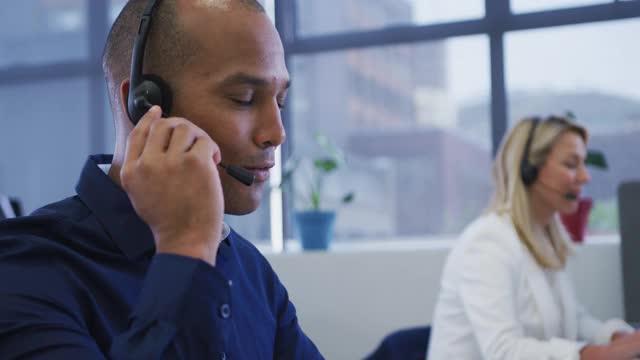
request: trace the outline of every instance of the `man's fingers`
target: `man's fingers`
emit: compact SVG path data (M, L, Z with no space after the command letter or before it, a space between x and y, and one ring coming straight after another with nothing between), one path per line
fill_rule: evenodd
M145 146L151 125L156 120L160 118L162 113L160 107L154 105L141 119L137 125L130 134L127 140L127 147L125 157L125 161L136 161L141 155Z
M171 140L174 128L178 122L174 119L163 119L162 121L154 122L149 131L143 152L143 156L150 154L161 154L167 151Z
M196 157L201 158L208 159L213 162L215 159L218 164L220 157L220 152L218 146L206 135L196 137L195 141L188 152Z
M202 136L204 132L197 129L192 126L190 126L186 123L181 123L176 125L173 131L169 145L168 149L168 153L174 155L178 155L183 153L189 150L193 146L195 141L198 136Z

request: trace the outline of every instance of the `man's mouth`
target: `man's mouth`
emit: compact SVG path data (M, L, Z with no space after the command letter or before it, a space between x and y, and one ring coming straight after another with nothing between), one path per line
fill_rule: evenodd
M255 177L255 182L265 182L269 180L270 174L270 169L275 165L272 163L264 163L266 164L261 164L249 166L244 166L242 167L252 173Z

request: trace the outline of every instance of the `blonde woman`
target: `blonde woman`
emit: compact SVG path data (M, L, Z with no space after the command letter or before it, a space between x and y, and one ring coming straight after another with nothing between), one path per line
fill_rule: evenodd
M576 210L583 185L591 179L585 166L587 131L575 123L559 116L546 119L526 119L518 123L504 139L494 162L493 172L495 191L486 213L467 227L446 261L434 315L432 336L428 356L428 360L490 360L633 359L640 354L640 335L622 320L599 321L587 313L577 299L565 269L571 250L569 238L558 217L559 213L570 213Z

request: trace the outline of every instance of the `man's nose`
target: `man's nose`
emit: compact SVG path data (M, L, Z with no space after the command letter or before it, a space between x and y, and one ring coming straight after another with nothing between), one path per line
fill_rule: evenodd
M281 110L276 100L271 104L266 105L257 119L259 125L255 134L254 142L261 148L276 147L284 143L286 136L286 132L283 125Z

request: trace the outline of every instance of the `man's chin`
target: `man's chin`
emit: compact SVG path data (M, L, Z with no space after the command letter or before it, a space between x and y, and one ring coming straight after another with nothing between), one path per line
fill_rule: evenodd
M223 190L225 201L225 213L231 215L238 215L236 216L246 215L252 213L258 209L264 197L264 188L263 184L254 184L248 187L232 179L232 182L228 184L223 183Z
M230 215L234 215L238 216L245 215L255 212L258 208L260 206L261 198L256 199L252 198L250 199L236 199L229 204L225 204L225 213Z
M247 215L253 213L257 208L258 207L255 207L251 208L236 208L230 209L225 211L225 214L237 216Z

